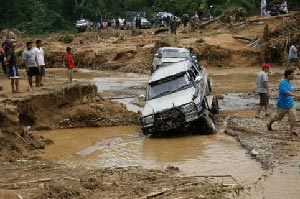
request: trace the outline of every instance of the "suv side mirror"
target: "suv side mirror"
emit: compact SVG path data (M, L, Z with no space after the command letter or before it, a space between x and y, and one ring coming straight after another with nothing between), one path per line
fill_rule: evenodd
M154 55L156 58L162 58L162 55L157 53Z
M197 83L198 84L201 80L202 78L199 76L198 75L195 79L195 83Z

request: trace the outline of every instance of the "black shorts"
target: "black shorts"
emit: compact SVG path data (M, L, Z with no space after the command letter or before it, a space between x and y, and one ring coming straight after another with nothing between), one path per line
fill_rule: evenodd
M260 97L260 101L259 105L261 106L265 106L269 105L269 95L268 97L267 93L259 93Z
M39 68L37 67L29 67L27 72L27 76L36 76L40 75Z
M296 58L291 59L287 60L290 62L288 63L298 63L299 60Z

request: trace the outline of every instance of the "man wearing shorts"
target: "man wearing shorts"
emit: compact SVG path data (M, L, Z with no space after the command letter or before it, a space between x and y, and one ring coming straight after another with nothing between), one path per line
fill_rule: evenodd
M70 83L72 83L73 69L74 71L75 65L74 60L72 54L72 48L68 47L67 48L66 50L67 52L65 63L68 70Z
M299 100L300 96L293 93L293 90L292 85L290 81L294 79L294 70L292 69L287 69L284 74L284 79L280 81L279 88L279 97L277 103L277 112L276 114L267 125L269 131L272 131L272 124L276 121L280 121L287 114L288 114L290 126L290 132L295 135L297 135L297 133L295 129L296 115L296 111L294 105L294 101L293 97L294 97Z
M268 78L268 74L271 67L271 65L266 63L265 62L262 66L262 71L260 71L257 77L257 82L256 80L257 86L257 92L259 93L260 99L260 101L257 111L255 118L260 118L260 114L263 107L265 108L265 116L269 116L270 114L268 113L269 101L269 97Z
M34 49L36 56L36 58L39 70L39 82L40 86L43 86L43 78L45 75L45 64L44 55L44 51L42 47L43 46L43 42L41 40L37 40L36 43L36 47Z
M19 74L17 66L17 57L14 49L15 49L16 44L13 42L14 43L9 42L11 43L7 43L7 50L6 54L7 54L6 64L8 67L8 73L9 77L11 80L12 93L19 93Z
M26 69L28 78L29 84L31 88L33 87L32 82L32 76L35 76L36 87L38 87L40 86L39 81L39 69L37 63L36 55L34 50L33 49L33 44L30 40L30 42L27 42L26 47L22 54L22 58L24 61L26 65Z

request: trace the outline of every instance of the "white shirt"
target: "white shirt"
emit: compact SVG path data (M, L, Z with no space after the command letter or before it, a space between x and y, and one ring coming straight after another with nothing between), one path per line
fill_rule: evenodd
M288 60L289 58L289 60L292 59L297 59L297 48L293 45L292 45L289 50Z
M265 8L266 6L266 0L262 0L261 3L261 8Z
M44 55L44 51L42 47L39 48L35 47L34 50L36 54L39 65L45 65Z

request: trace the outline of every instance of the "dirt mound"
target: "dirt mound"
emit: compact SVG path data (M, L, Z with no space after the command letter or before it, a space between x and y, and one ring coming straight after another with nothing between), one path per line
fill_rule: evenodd
M101 98L97 93L97 88L95 85L80 83L82 84L74 84L66 85L61 88L30 94L22 98L8 99L4 100L0 105L0 150L3 158L18 157L22 157L28 150L37 149L43 149L44 146L43 142L50 142L42 138L36 138L29 133L33 130L41 130L61 128L90 127L99 127L137 124L138 114L127 111L125 105Z
M32 150L39 149L44 149L45 145L50 143L52 142L41 137L37 137L33 135L28 133L26 130L20 131L11 132L1 131L0 129L0 160L6 160L13 161L17 158L25 158L29 156L27 155L32 155Z
M196 55L198 60L205 61L208 66L215 66L219 67L226 66L230 66L230 65L232 58L232 53L230 50L222 48L218 46L214 46L206 44L204 45L198 45L196 46L198 47L194 48L194 52Z

